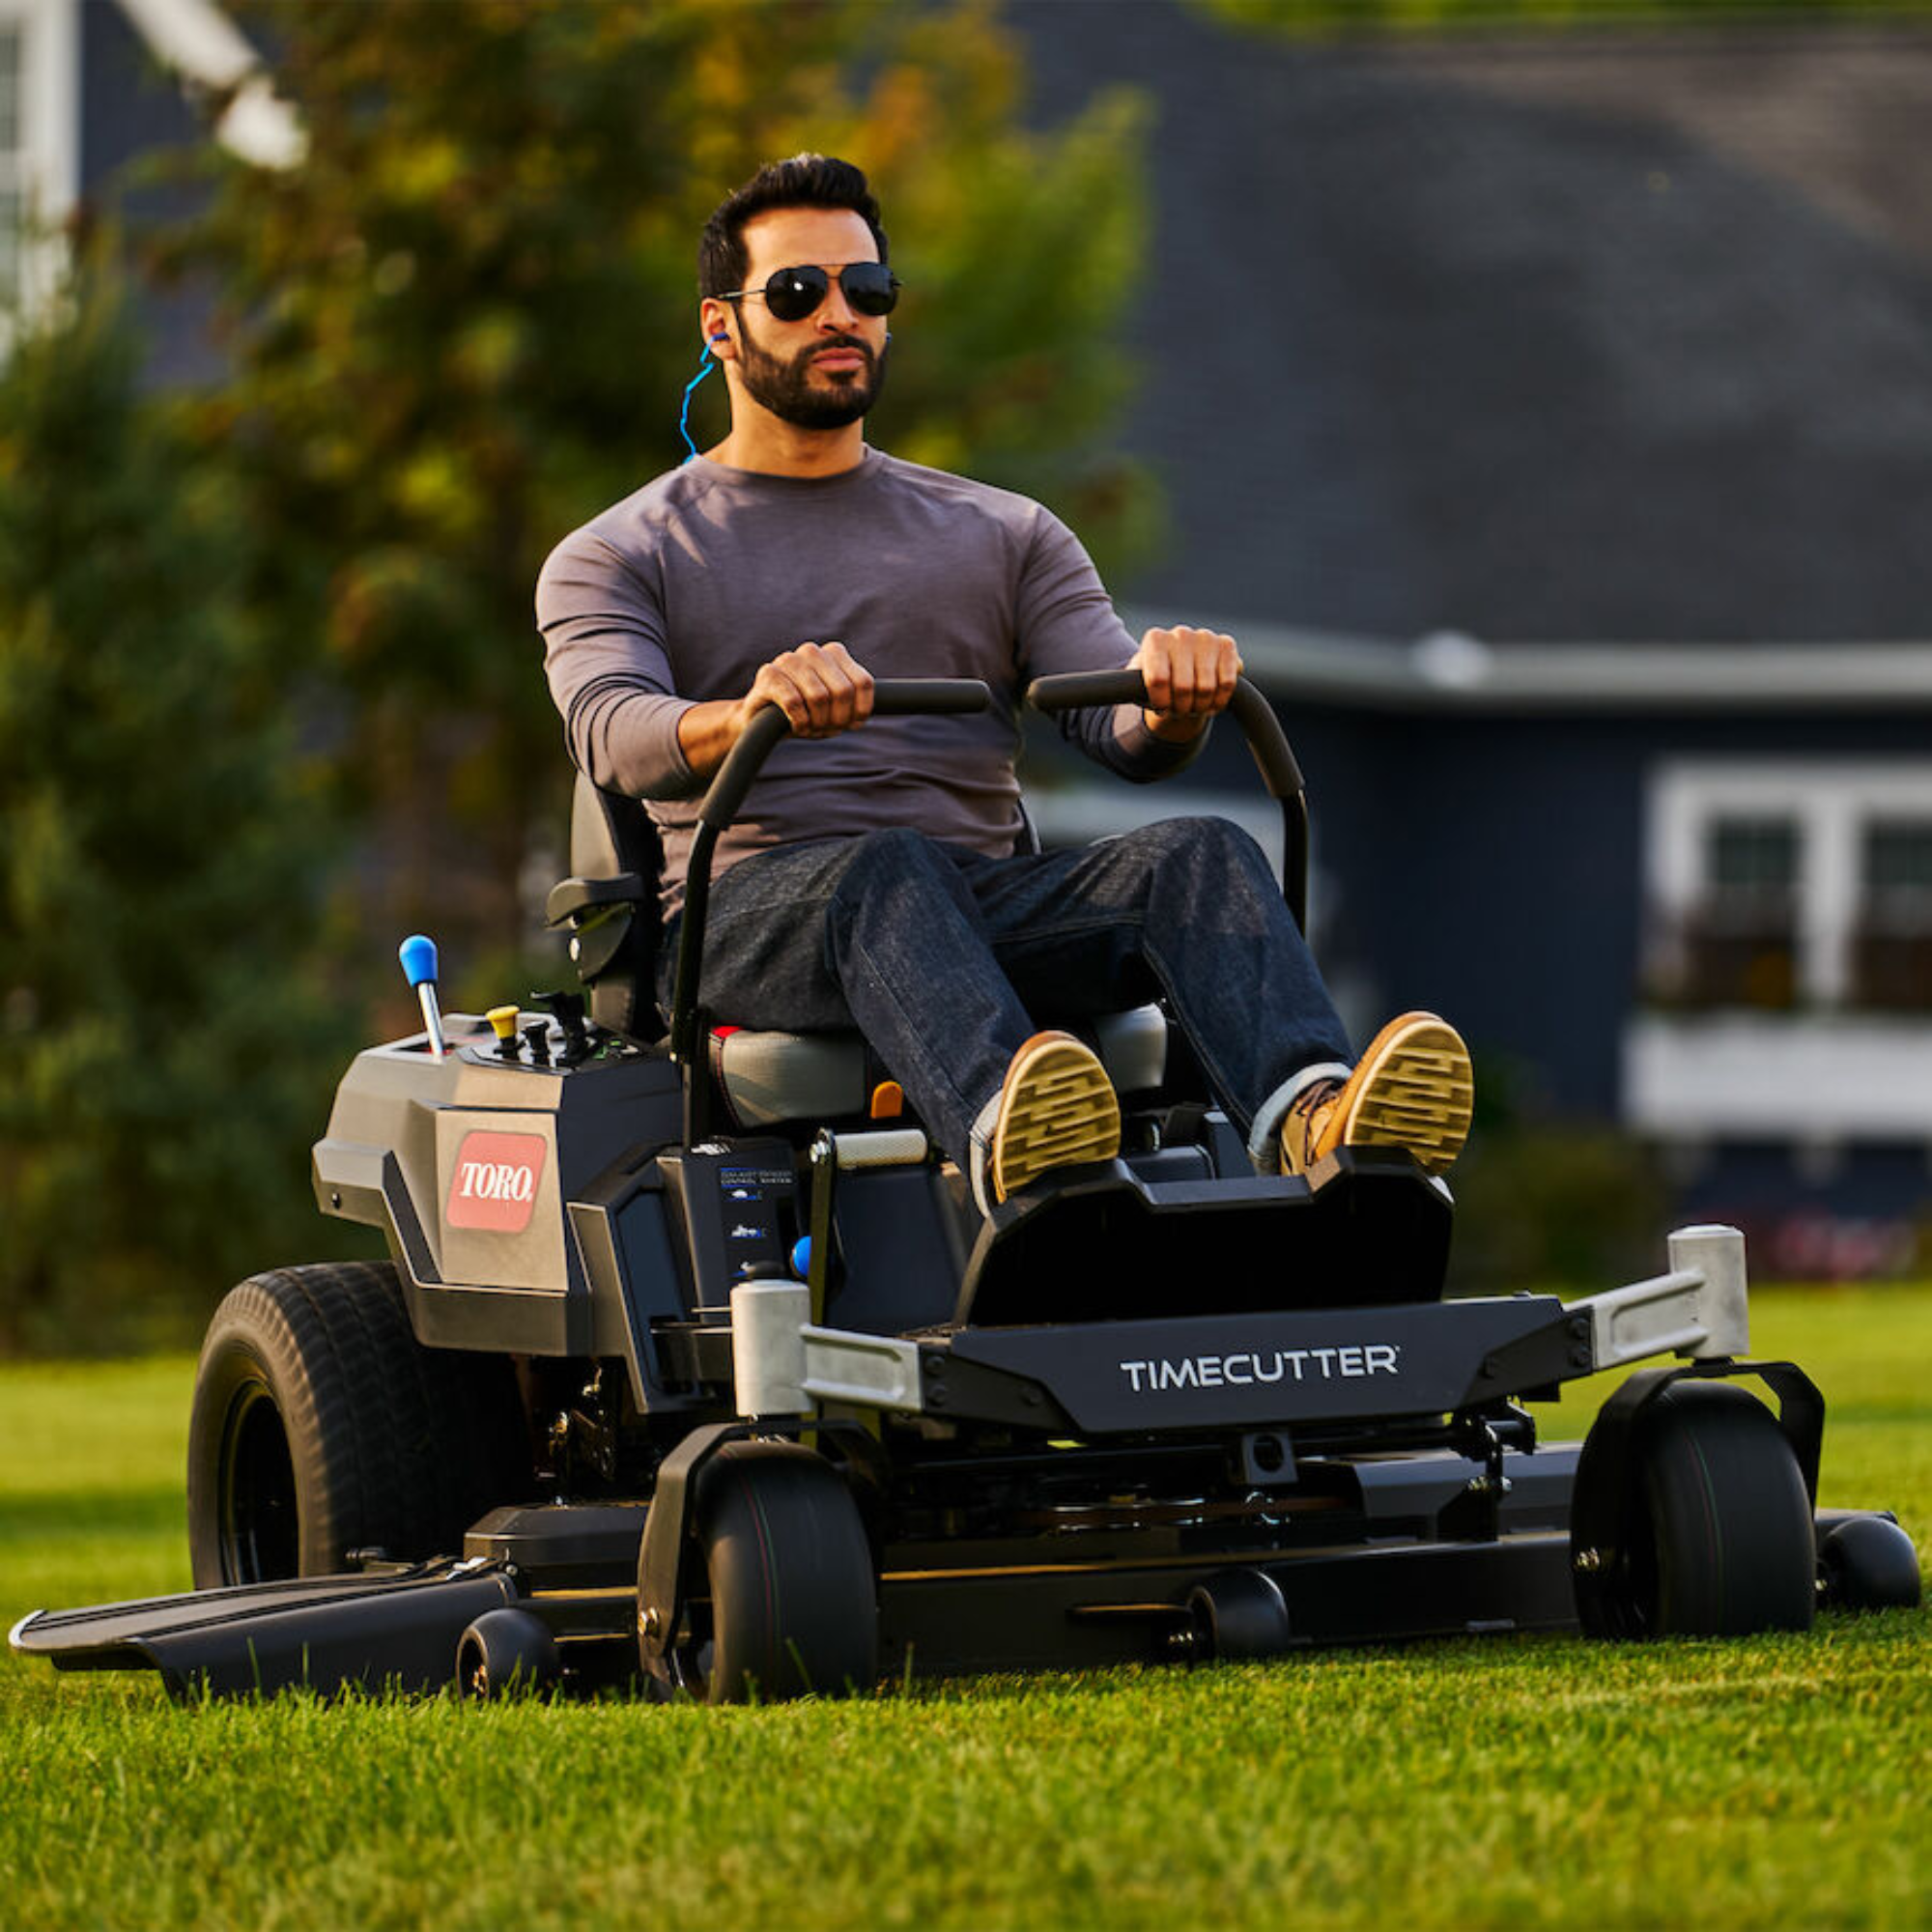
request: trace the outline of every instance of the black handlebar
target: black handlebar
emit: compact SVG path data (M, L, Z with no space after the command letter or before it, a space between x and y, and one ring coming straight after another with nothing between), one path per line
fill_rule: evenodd
M1304 790L1304 781L1279 720L1260 690L1244 677L1237 680L1229 710L1243 732L1270 796L1281 802L1299 796ZM1132 670L1059 674L1037 679L1028 688L1027 698L1036 708L1047 713L1099 705L1147 704L1146 688L1140 672Z
M768 753L791 729L786 714L774 703L756 713L717 772L698 810L699 823L720 832L735 818ZM992 698L988 686L977 679L877 679L873 686L872 716L949 715L977 713L987 708Z
M1308 817L1303 778L1277 715L1259 689L1244 677L1238 679L1228 709L1241 729L1270 796L1280 804L1283 816L1283 887L1285 899L1298 926L1306 931L1306 896L1309 845ZM1139 670L1123 670L1059 674L1035 680L1027 692L1028 700L1044 713L1103 705L1147 704L1146 687Z

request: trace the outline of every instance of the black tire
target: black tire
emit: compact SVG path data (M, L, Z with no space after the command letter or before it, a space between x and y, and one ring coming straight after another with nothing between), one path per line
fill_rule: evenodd
M1922 1585L1917 1551L1909 1534L1894 1520L1876 1516L1851 1519L1834 1524L1823 1537L1819 1549L1819 1574L1826 1607L1861 1611L1917 1607L1922 1600Z
M466 1629L457 1648L456 1676L461 1693L467 1698L485 1699L536 1694L554 1687L561 1678L561 1659L557 1640L548 1626L531 1612L511 1605L485 1612Z
M1811 1506L1795 1455L1771 1410L1745 1390L1723 1381L1684 1379L1670 1383L1644 1408L1634 1435L1632 1505L1626 1548L1603 1594L1594 1634L1623 1637L1728 1636L1810 1628L1815 1608L1815 1555Z
M379 1548L398 1562L460 1552L464 1530L490 1507L521 1497L531 1482L531 1460L513 1371L507 1359L423 1349L414 1339L394 1264L352 1263L293 1267L251 1277L232 1290L215 1312L201 1351L189 1429L187 1491L190 1555L195 1585L204 1588L341 1572L352 1549Z
M713 1702L781 1701L811 1693L838 1696L872 1689L878 1672L877 1574L861 1515L847 1484L820 1455L787 1442L728 1442L699 1473L694 1518L707 1595L690 1606L689 1628L669 1658L673 1682L696 1697Z

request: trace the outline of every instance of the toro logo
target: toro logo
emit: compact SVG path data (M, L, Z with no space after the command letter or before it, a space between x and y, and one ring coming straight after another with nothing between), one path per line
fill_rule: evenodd
M466 1135L458 1150L454 1175L445 1206L445 1223L451 1227L508 1233L521 1233L530 1222L547 1150L542 1136L477 1130Z

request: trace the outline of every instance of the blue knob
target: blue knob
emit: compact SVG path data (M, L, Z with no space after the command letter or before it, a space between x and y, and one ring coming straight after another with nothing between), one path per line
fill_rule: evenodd
M795 1243L791 1251L790 1260L796 1278L802 1280L809 1279L811 1251L810 1236L801 1236Z
M415 934L406 939L399 948L399 960L410 984L414 988L438 980L438 956L435 942L425 934Z

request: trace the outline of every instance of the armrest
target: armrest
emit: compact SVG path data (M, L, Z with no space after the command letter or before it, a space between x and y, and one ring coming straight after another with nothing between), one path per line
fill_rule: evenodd
M548 894L545 912L547 925L553 928L573 921L581 914L594 908L621 903L644 904L651 896L650 888L639 873L625 873L602 878L571 877L558 882Z

